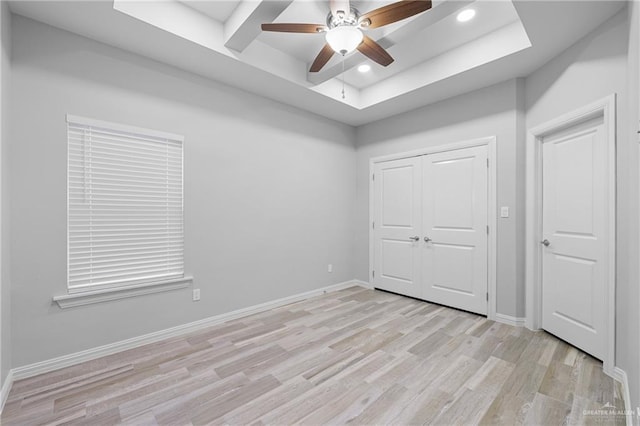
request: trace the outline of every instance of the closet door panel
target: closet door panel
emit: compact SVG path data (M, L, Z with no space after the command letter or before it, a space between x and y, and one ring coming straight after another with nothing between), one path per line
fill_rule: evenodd
M422 221L421 212L422 206L420 201L422 180L422 166L420 158L409 158L375 164L374 173L374 241L374 272L373 283L374 287L415 297L421 294L420 273L419 241Z
M422 156L423 168L422 203L423 223L423 244L421 248L422 290L422 299L481 314L487 314L487 284L488 280L487 249L487 193L488 175L486 146L482 146Z

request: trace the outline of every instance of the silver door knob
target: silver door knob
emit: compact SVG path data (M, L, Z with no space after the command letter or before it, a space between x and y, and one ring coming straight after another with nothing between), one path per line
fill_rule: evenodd
M548 247L550 245L550 241L546 239L545 238L542 242L541 240L541 244L542 244L546 247Z
M432 239L428 237L424 237L424 241L427 243L431 241L432 241Z
M417 241L419 240L419 237L417 236L413 236L415 237L409 237L410 240Z

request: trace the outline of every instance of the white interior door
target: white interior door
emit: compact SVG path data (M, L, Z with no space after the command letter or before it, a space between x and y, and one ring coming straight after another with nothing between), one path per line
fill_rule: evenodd
M420 297L420 263L418 246L421 233L421 206L420 202L421 180L421 158L416 157L375 164L374 171L374 272L373 283L374 287L415 297Z
M546 137L542 141L543 171L542 244L542 324L543 328L599 359L604 359L606 346L606 287L608 272L607 239L608 208L607 201L607 146L602 117Z
M487 311L488 261L488 237L487 233L488 217L488 177L487 146L479 146L423 156L423 182L422 201L423 211L422 284L422 299L486 315Z

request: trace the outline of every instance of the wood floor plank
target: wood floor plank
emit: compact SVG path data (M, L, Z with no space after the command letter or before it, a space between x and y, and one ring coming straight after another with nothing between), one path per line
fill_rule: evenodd
M508 335L504 340L495 350L492 355L496 357L504 360L510 362L515 363L522 354L530 341L525 337L517 337L512 335Z
M612 406L624 411L621 387L602 372L602 363L551 335L497 323L469 313L383 292L352 287L217 325L13 383L1 420L3 425L60 424L112 425L287 424L532 424L623 424L623 416L589 417L588 412Z
M325 406L321 406L311 413L298 421L298 423L308 425L343 424L360 414L367 406L378 398L383 393L380 389L362 382L353 387L343 394L329 401Z
M343 371L358 365L360 361L364 359L366 356L358 351L349 351L341 353L340 359L336 362L334 362L329 365L323 364L320 369L314 369L314 371L302 375L308 380L315 385L319 385L326 381L331 379L338 375Z
M568 420L571 412L571 406L554 398L545 395L540 393L537 393L527 414L525 421L525 423L535 425L561 425L568 424Z
M543 332L538 332L533 334L528 343L521 356L521 360L527 364L536 363L543 366L548 367L556 350L558 344L558 340Z
M144 412L137 413L129 417L123 418L119 425L126 426L130 425L143 426L159 426L157 421L154 415L151 411L142 411Z
M217 389L225 389L230 386L234 386L238 382L242 383L247 380L245 376L240 374L226 379L216 380L218 377L212 369L203 372L195 376L191 376L187 379L183 381L170 386L160 388L153 391L128 400L119 405L120 413L124 421L127 417L131 417L135 416L139 413L152 409L153 407L166 405L176 398L183 397L187 395L194 397L204 392Z
M303 394L276 409L259 419L264 424L278 424L282 425L298 423L301 419L322 407L328 406L329 402L341 396L349 390L347 386L340 382L328 383L317 386Z
M481 368L477 370L473 376L466 382L464 386L473 391L480 392L484 394L491 394L492 398L495 397L508 379L515 368L515 364L507 362L498 358L491 357Z
M483 364L475 359L462 355L450 363L448 368L442 372L435 380L436 385L437 384L439 389L449 394L454 394L480 369Z
M572 404L574 394L574 390L571 367L557 361L552 361L547 370L540 387L539 392L544 395L550 397L568 404Z
M133 383L123 383L119 385L113 385L106 387L102 393L98 394L83 395L87 402L87 416L97 416L101 413L118 407L126 402L145 397L157 390L167 389L182 383L184 379L190 377L189 371L185 368L182 368L165 373L158 374L147 379L138 381ZM216 380L218 376L213 376Z
M225 378L253 367L267 361L272 358L281 355L286 354L286 351L277 345L273 345L252 354L230 362L215 368L216 372L220 378Z
M327 357L328 357L335 352L328 348L324 348L314 352L303 352L289 360L289 362L273 367L270 371L274 376L282 382L285 382L297 376L303 377L301 376L310 371L320 364L326 361Z
M193 424L207 424L212 422L238 407L246 404L272 390L280 386L282 384L271 375L267 375L238 388L210 400L188 413ZM176 422L170 421L165 423L177 424ZM164 423L164 419L159 419Z
M453 424L478 424L482 420L494 401L516 365L492 356L461 388L460 390L454 393L454 402L443 410L439 416L434 419L434 423L450 422Z
M529 409L531 408L531 402L510 394L505 394L495 398L485 413L483 417L479 420L478 424L483 425L523 425Z
M417 395L410 401L405 406L393 420L392 423L397 424L428 424L433 423L436 418L448 407L453 403L453 396L438 389L430 388Z
M189 421L192 415L196 410L208 405L213 401L219 403L221 398L229 395L238 394L240 390L252 384L241 372L220 381L193 389L190 392L170 394L168 398L159 401L145 408L150 409L159 423L164 424L181 424ZM131 405L125 404L125 410L121 409L121 415L131 415L133 411Z
M481 317L481 320L476 322L473 326L468 329L466 333L471 335L475 337L480 337L492 326L494 322Z
M457 425L478 424L492 403L494 396L483 392L475 392L464 387L464 391L443 411L433 420L433 424L448 424Z
M576 389L575 394L582 397L587 397L591 400L593 400L602 405L607 403L614 404L615 394L615 384L613 378L601 374L601 369L597 361L585 354L579 354L573 370L573 376L576 381Z
M347 424L362 425L390 424L392 421L413 397L412 393L402 386L397 384L388 388L374 401L370 404L357 416L347 421Z
M408 349L415 346L419 342L427 337L426 333L419 332L414 330L398 338L381 348L383 350L391 354L405 355L408 353Z
M381 388L386 389L403 381L403 379L410 375L415 373L419 367L422 359L411 354L403 357L398 356L386 366L368 376L365 380L370 383L372 383Z
M438 330L417 343L408 350L409 352L420 356L427 357L434 353L437 349L448 342L451 338L451 336L439 330Z
M248 424L271 411L281 406L292 399L310 390L314 386L309 382L301 377L297 377L284 385L277 387L258 398L245 405L236 408L225 415L222 423L236 425L241 425Z
M86 417L78 419L73 421L74 424L81 425L91 426L100 425L112 425L116 424L121 423L122 419L121 420L119 409L116 407L110 409L102 411L94 415L90 415L87 411Z
M42 400L47 400L52 398L56 399L75 394L79 392L86 392L105 380L111 383L115 380L126 378L133 370L133 366L127 365L107 371L104 371L94 375L85 375L80 379L74 382L69 382L61 386L53 388L49 387L42 392L29 394L23 398L22 406L28 408L30 404Z
M453 337L458 335L462 333L474 324L474 320L465 315L458 315L448 322L445 326L441 328L441 331Z
M532 401L538 391L548 369L534 362L523 364L517 364L507 379L502 387L498 398L506 398L510 396L517 397L524 401Z

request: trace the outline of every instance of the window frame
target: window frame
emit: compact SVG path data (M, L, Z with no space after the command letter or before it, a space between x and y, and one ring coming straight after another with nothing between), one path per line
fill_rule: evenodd
M167 132L93 119L75 115L66 114L67 176L66 174L67 217L66 242L67 248L66 269L66 295L52 298L62 307L76 306L84 304L135 296L187 287L192 281L192 277L185 274L185 254L184 247L185 233L184 200L184 136ZM147 280L143 278L100 284L78 285L74 286L70 285L71 259L70 226L72 217L70 199L70 168L71 164L69 152L70 146L70 135L69 130L72 125L98 128L103 130L129 134L133 137L137 135L148 138L166 139L168 143L180 143L180 168L179 215L181 219L181 251L179 258L182 264L182 272L174 276L160 277L156 280L152 279Z

